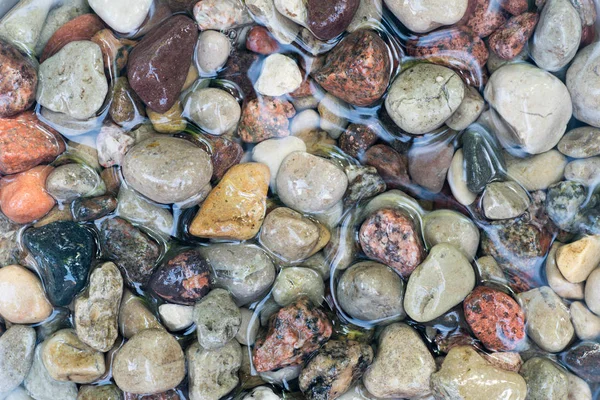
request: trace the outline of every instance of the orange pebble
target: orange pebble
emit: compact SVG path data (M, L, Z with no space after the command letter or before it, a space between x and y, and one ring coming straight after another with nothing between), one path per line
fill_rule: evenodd
M45 181L54 168L47 165L35 167L27 171L14 175L6 176L0 180L0 207L2 211L8 218L17 223L24 224L32 222L46 215L52 208L55 204L55 200L45 191Z

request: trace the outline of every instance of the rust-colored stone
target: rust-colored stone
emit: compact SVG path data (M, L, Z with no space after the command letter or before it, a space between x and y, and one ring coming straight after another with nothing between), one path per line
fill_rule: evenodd
M35 102L38 79L37 72L31 61L19 52L19 50L7 42L0 39L0 117L9 117L15 115L29 108Z
M238 129L238 134L243 141L249 143L257 143L272 138L285 137L290 135L289 126L289 119L297 113L290 102L278 98L265 96L256 98L247 102L244 106Z
M533 33L539 18L537 13L528 12L512 18L505 24L490 36L489 41L490 50L503 59L510 60L517 56L521 51Z
M262 26L254 26L249 30L246 40L246 48L251 51L260 54L265 55L269 55L278 52L279 48L279 44L272 36L266 28Z
M476 4L472 14L465 25L468 28L479 37L483 38L488 36L501 26L507 21L507 15L494 0L476 0Z
M67 44L74 41L89 40L99 31L105 28L105 25L101 19L95 14L83 14L61 26L51 37L44 48L40 60L42 62L51 57L63 48Z
M47 193L45 189L45 181L54 168L46 165L47 166L37 166L27 171L0 179L0 204L1 210L8 218L17 223L24 224L32 222L44 216L51 210L55 203L54 198Z
M343 132L339 138L339 145L342 150L352 157L358 158L376 142L378 138L377 134L370 126L359 124L350 124L347 128L345 132Z

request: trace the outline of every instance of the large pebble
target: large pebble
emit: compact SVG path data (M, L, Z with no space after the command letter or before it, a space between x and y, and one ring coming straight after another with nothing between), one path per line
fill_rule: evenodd
M571 318L577 337L581 340L594 340L600 337L600 317L591 312L584 303L577 301L570 304L570 312Z
M39 104L52 111L66 114L75 119L85 120L95 115L102 106L108 91L108 85L104 70L101 51L98 45L89 41L76 41L68 44L52 57L42 63L39 70L39 82L36 99Z
M143 299L132 294L129 290L125 289L123 294L118 318L119 330L121 334L124 338L129 339L141 331L148 329L163 329L163 328L156 317L148 308Z
M7 330L0 338L0 397L6 392L10 392L21 384L26 377L32 365L36 339L36 333L34 329L30 327L19 325L14 325Z
M198 35L198 29L192 20L184 15L178 14L165 21L148 33L137 45L131 53L127 66L128 79L131 86L148 107L159 113L165 113L174 105L178 98L187 76Z
M558 144L557 148L564 155L575 158L585 158L600 155L600 130L593 127L581 127L568 131L563 137Z
M49 212L55 204L55 199L45 191L45 180L54 168L50 166L38 166L31 169L12 176L0 179L0 205L2 213L8 217L11 221L23 224L32 222L41 218Z
M595 235L591 236L587 236L559 248L556 254L556 264L563 275L569 282L576 283L585 281L591 273L600 263L600 235Z
M282 161L277 177L277 192L282 202L291 208L301 212L312 213L323 211L331 207L342 199L348 184L348 179L342 170L328 160L303 152L296 151L290 154Z
M258 232L262 224L266 210L266 201L270 178L270 171L266 165L258 163L243 163L231 167L224 175L219 183L209 194L204 201L198 213L193 219L188 231L195 236L214 239L245 240L253 238Z
M404 301L404 307L408 315L413 319L420 322L430 321L440 316L461 302L471 291L475 285L475 273L469 261L460 250L451 245L443 243L435 246L430 250L429 255L413 272L410 276L407 286Z
M535 400L556 399L567 399L568 391L568 377L566 372L560 367L548 358L542 357L533 357L525 362L521 368L520 373L526 381L528 389L527 399Z
M572 109L569 92L565 86L559 79L545 71L526 63L506 65L494 72L490 78L484 92L485 98L494 111L493 117L502 119L511 129L512 134L498 132L500 141L506 146L516 146L531 154L538 154L549 150L557 144L565 132L567 122L571 119Z
M262 95L271 96L281 96L294 91L299 88L302 81L302 75L298 66L292 58L281 54L272 54L264 60L261 72L255 85L256 91Z
M140 27L144 21L152 5L152 0L138 0L130 4L126 4L117 0L89 0L90 7L113 29L118 32L124 33L128 33L135 30Z
M459 346L452 348L444 360L440 370L431 376L431 388L436 399L454 399L458 400L475 399L495 399L507 396L512 400L525 400L527 393L527 386L525 381L518 373L507 371L492 365L481 356L471 346Z
M208 133L214 135L221 135L225 133L230 132L236 127L240 119L241 113L241 108L237 101L232 95L225 91L217 88L201 88L191 92L185 101L184 114L187 116L201 128Z
M530 204L528 194L517 182L511 181L505 182L493 182L487 185L482 198L482 204L484 213L487 218L495 220L500 219L508 219L517 217L525 212Z
M438 193L442 190L454 153L454 145L445 141L427 142L421 145L414 143L411 147L408 153L408 164L410 176L415 183L434 193Z
M600 127L600 114L597 109L600 107L600 97L596 93L596 89L600 84L600 79L594 70L599 61L600 47L600 43L595 43L586 47L579 52L572 63L567 72L566 79L566 84L571 96L573 108L573 116L579 120L595 127Z
M0 21L0 37L15 45L28 54L35 54L35 49L49 12L54 7L54 0L25 0L20 2L7 13ZM8 1L14 5L15 2Z
M260 319L255 313L255 312L247 308L239 308L242 316L242 321L238 332L235 337L238 342L243 345L249 346L253 345L256 339L259 330L260 324Z
M3 40L0 40L0 73L3 77L0 87L0 118L9 117L18 114L27 109L32 105L35 100L38 78L37 72L32 62L20 53L18 49Z
M303 140L293 136L288 137L279 139L268 139L256 145L252 150L252 157L253 161L268 165L270 172L270 183L271 189L276 189L276 178L282 162L290 154L296 151L306 151L306 146Z
M43 346L41 354L42 360L50 376L57 381L69 381L77 383L90 383L98 379L105 373L106 369L104 355L100 352L93 349L80 340L74 330L68 329L64 329L57 332L43 342Z
M78 222L85 221L91 221L102 218L115 210L117 206L117 201L115 197L108 195L89 198L79 198L73 201L71 207L71 211L73 216L73 220Z
M540 190L545 190L551 185L561 181L567 164L567 159L559 152L553 149L549 151L527 157L513 157L509 155L506 156L507 172L508 176L529 191Z
M449 2L442 0L426 0L422 2L417 6L401 0L384 0L385 4L404 25L413 32L420 33L428 32L441 26L454 24L461 20L467 10L469 1L465 0L461 0Z
M304 1L300 0L274 0L275 7L279 13L293 21L298 24L304 27L307 23L307 5Z
M174 203L186 200L199 193L210 180L212 175L212 166L209 155L202 149L183 139L168 137L158 137L145 140L133 147L125 156L122 167L124 178L130 186L151 199L159 203ZM172 163L176 158L178 163Z
M196 48L196 54L198 66L200 71L207 74L213 74L222 68L226 63L231 51L231 43L228 37L223 33L211 30L208 30L200 33Z
M428 394L430 389L430 376L436 369L433 357L417 332L411 327L404 324L396 323L386 327L379 337L379 342L377 353L372 364L364 375L363 380L365 386L369 392L378 397L391 398L408 398ZM405 368L396 368L402 364Z
M59 166L50 173L46 180L46 189L56 200L64 203L68 203L80 197L91 197L105 194L106 189L104 183L96 171L86 165L73 163Z
M565 179L582 183L584 185L590 187L594 187L600 183L600 157L597 156L569 162L565 168Z
M114 263L108 262L91 272L89 288L86 293L77 298L74 305L74 316L76 332L80 340L97 351L106 352L111 349L118 336L118 316L123 290L123 280L119 270Z
M51 315L53 308L46 298L44 290L38 277L33 273L27 269L18 265L9 265L0 269L0 315L7 321L16 324L32 324L41 322ZM0 390L2 392L7 390Z
M277 277L273 285L272 294L274 300L281 306L286 306L292 303L299 297L303 295L307 296L314 304L321 304L324 299L325 286L321 277L317 272L309 268L295 267L290 267L282 270Z
M119 388L126 392L141 394L151 394L163 392L176 386L185 378L185 359L182 349L173 336L163 330L147 329L135 335L119 349L114 358L113 365L113 376Z
M578 283L571 283L563 276L556 263L556 251L563 245L556 240L549 251L545 265L546 278L551 289L560 296L567 299L576 299L580 300L584 298L584 291L585 283L582 282Z
M219 399L226 395L236 387L239 381L237 373L241 366L242 362L242 350L239 344L235 340L231 340L222 347L213 350L203 349L197 342L186 350L189 372L189 380L190 386L189 390L190 400L198 400Z
M455 211L449 210L436 210L426 215L423 221L423 237L429 248L441 243L447 243L453 245L458 249L470 260L474 259L478 249L480 236L479 231L474 223L463 215Z
M540 347L544 350L550 352L558 352L563 350L571 341L574 335L574 328L571 322L568 310L561 299L550 287L544 286L518 294L517 298L525 313L527 322L527 332L529 337Z
M78 392L76 383L72 382L60 382L53 379L49 374L45 367L41 356L43 345L39 344L36 348L34 354L34 360L29 373L23 384L29 394L36 400L76 400Z
M209 350L217 349L226 345L238 332L241 322L241 313L230 294L225 289L214 289L199 301L194 308L194 321L197 327L198 340L202 348Z
M422 134L430 132L439 127L458 109L464 98L465 87L459 76L453 71L448 68L432 64L420 63L401 73L392 84L385 102L386 110L395 123L402 129L411 134Z

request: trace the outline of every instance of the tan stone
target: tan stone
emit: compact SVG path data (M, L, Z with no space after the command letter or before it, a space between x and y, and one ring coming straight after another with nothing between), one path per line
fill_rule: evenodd
M40 280L35 274L23 267L16 265L10 265L0 269L0 315L6 320L12 323L19 324L28 324L37 323L42 321L49 317L53 310L52 306L46 298Z
M155 130L161 133L177 133L182 131L186 128L187 124L186 120L182 116L183 112L183 108L180 102L178 100L169 110L164 113L158 113L147 107L147 112L148 116Z
M218 184L210 193L202 205L200 211L195 217L190 227L190 233L195 236L209 238L236 240L247 240L253 238L259 231L266 212L266 200L270 179L270 172L268 166L258 163L245 163L236 165L229 169Z
M556 257L556 263L561 273L569 282L576 283L585 281L590 274L600 263L600 235L594 235L585 237L579 240L563 246L557 250Z
M129 290L125 290L123 295L119 312L118 323L120 332L125 338L129 339L142 330L154 328L157 329L164 329L156 317L145 305L142 299L132 294Z
M57 332L44 342L41 356L45 367L51 377L55 380L79 383L89 383L94 381L101 377L106 371L104 356L101 352L96 351L82 342L77 336L74 330L70 329L64 329Z

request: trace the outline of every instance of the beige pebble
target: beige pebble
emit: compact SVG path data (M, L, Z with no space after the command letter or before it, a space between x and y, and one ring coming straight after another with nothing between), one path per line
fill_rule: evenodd
M132 337L140 331L153 328L158 329L164 329L155 316L146 306L141 298L136 296L128 290L125 290L123 295L119 312L119 317L118 322L120 331L123 336L128 339Z
M596 268L589 276L586 282L585 287L585 300L587 305L589 309L593 311L595 314L600 316L600 268Z
M42 321L49 317L53 310L52 306L46 298L44 290L39 279L35 274L23 267L16 265L10 265L0 269L0 315L8 321L17 324L28 324L37 323Z
M573 302L570 307L571 318L577 337L582 340L594 340L600 337L600 317L591 312L582 302Z
M505 154L508 176L515 181L520 183L527 191L546 190L549 186L562 180L567 162L566 157L556 150L551 150L546 152L529 157L523 158L518 158Z
M454 155L448 172L447 179L453 195L458 202L466 206L471 204L475 201L477 194L471 192L468 188L466 182L466 176L465 172L463 150L459 148Z
M556 251L563 245L558 242L554 242L547 256L545 265L546 275L549 286L560 296L564 298L580 300L584 298L584 285L582 282L578 283L572 283L565 279L561 272L556 264Z
M165 303L159 306L159 313L162 321L168 330L173 332L182 330L187 328L193 324L193 306L186 306L182 305Z
M562 274L569 282L576 283L585 281L590 274L600 263L600 235L591 235L566 245L558 249L556 256L556 262Z

